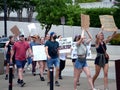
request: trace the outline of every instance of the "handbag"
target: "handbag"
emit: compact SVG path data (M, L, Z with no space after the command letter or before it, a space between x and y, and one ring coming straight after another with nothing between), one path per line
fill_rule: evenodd
M105 58L108 60L109 60L109 56L106 52L105 54Z
M105 50L103 46L102 45L103 50L105 54L104 54L106 59L109 60L109 56L107 52Z

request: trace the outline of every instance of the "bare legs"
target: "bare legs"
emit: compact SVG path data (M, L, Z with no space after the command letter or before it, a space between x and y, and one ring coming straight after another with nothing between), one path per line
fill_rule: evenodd
M77 82L82 71L83 70L87 76L89 84L90 84L92 90L94 89L94 87L92 83L92 79L90 73L90 71L88 67L83 67L85 68L81 69L74 68L74 90L77 90Z
M103 66L104 78L104 87L105 89L108 88L108 71L109 65L107 64L105 64L104 68ZM97 65L95 65L95 75L93 77L93 85L95 81L96 80L100 72L101 68L101 67Z
M80 74L82 70L83 69L78 69L74 67L74 90L77 90L77 83L79 79Z
M98 76L100 72L101 69L102 68L97 65L95 65L95 75L93 77L93 86L94 84L94 83Z
M39 61L38 64L39 64L40 72L41 77L43 77L43 74L45 67L44 61Z

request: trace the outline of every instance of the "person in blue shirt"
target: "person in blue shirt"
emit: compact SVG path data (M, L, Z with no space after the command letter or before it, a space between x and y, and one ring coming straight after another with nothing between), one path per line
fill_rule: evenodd
M45 44L45 51L47 56L47 60L48 74L48 85L50 82L50 74L49 70L50 72L50 67L54 67L52 66L54 65L56 69L55 81L55 85L57 86L60 86L59 81L58 83L59 71L60 62L59 59L59 44L56 40L57 36L55 32L51 32L50 34L50 38Z

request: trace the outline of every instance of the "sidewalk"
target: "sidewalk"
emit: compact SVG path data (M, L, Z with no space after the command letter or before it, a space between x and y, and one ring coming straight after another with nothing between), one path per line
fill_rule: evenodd
M45 81L40 81L39 76L37 76L27 75L29 74L25 75L24 79L26 83L25 87L21 87L16 83L17 79L17 78L13 80L13 90L50 90L49 87L48 85L47 87L47 80ZM56 87L55 85L54 90L73 90L73 77L68 76L64 76L63 78L64 79L59 81L61 86L60 87ZM81 79L80 77L80 86L78 86L78 90L90 90L90 87L89 86L86 78L82 77ZM0 76L0 90L8 90L8 81L4 80L4 79L3 75L1 78ZM101 79L97 79L95 84L97 89L98 88L101 90L105 90L102 88L104 88L103 84L103 80ZM116 80L109 79L109 87L110 89L108 90L116 90L115 81Z
M13 90L50 90L49 86L47 86L47 75L45 75L45 81L40 81L39 75L33 76L32 77L31 71L26 70L26 73L24 75L24 80L26 83L25 87L21 87L16 83L17 79L17 77L16 75L14 80L13 78ZM59 80L61 86L59 87L54 86L54 90L73 90L73 71L72 62L69 60L67 60L66 65L66 67L63 72L63 80ZM115 78L114 73L115 75L114 71L115 73L114 69L114 65L111 61L110 63L109 76L109 90L116 90L116 82L114 78ZM90 88L88 82L86 78L86 76L83 72L81 75L80 82L80 86L78 86L78 90L90 90ZM0 90L8 90L8 84L9 84L7 80L4 80L5 75L0 75ZM96 80L95 84L96 88L100 88L100 90L104 90L103 81L102 76L103 78L102 70L101 73L97 80ZM88 64L90 67L92 77L94 73L94 63L92 61L88 61ZM37 72L39 72L38 69Z

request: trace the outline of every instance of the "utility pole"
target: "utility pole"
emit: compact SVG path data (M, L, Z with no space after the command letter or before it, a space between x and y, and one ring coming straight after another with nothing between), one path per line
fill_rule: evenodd
M7 3L6 5L7 0L3 0L4 2L4 34L6 38L7 36Z

